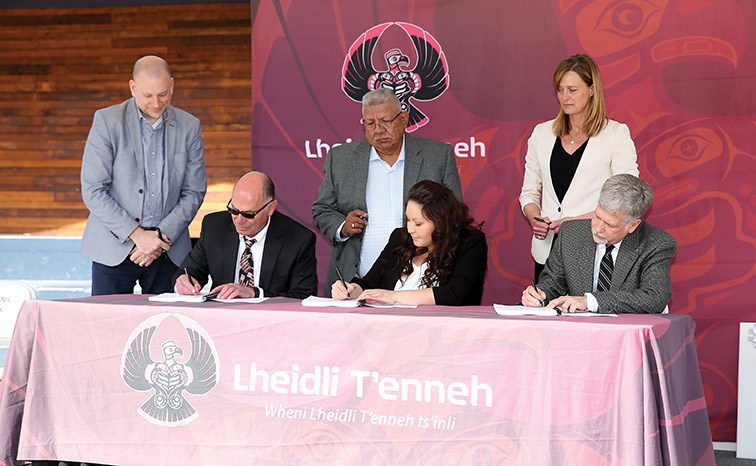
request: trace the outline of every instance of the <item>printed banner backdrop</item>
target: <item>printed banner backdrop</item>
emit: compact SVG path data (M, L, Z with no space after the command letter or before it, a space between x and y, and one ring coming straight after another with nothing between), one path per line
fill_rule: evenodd
M406 83L404 72L415 70L425 82L435 83L407 101L417 117L413 134L446 141L455 146L464 199L477 221L484 221L490 252L484 303L516 303L532 272L531 233L518 205L527 139L536 123L555 117L558 107L550 80L555 67L566 56L581 52L593 55L601 69L610 117L629 126L637 148L641 176L654 186L656 198L647 220L669 231L678 240L678 252L672 268L674 289L670 312L692 315L696 322L700 361L714 440L736 441L738 321L752 320L756 299L751 292L756 271L756 196L754 190L756 142L756 4L747 0L710 2L626 1L615 2L563 1L422 1L328 2L263 0L259 3L253 27L253 96L252 165L271 175L277 184L281 209L313 228L311 206L321 182L324 158L330 146L363 138L355 86L370 70L401 93ZM320 234L318 247L319 275L323 280L329 252L328 242Z

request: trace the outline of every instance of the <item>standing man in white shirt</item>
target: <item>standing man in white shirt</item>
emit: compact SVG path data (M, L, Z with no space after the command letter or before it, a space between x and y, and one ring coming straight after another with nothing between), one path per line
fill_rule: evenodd
M461 186L452 148L448 143L412 136L405 132L409 116L391 89L378 89L366 93L362 100L362 124L367 138L359 141L335 147L330 150L324 165L324 178L313 206L313 219L319 230L323 232L332 244L331 259L324 287L325 296L330 296L332 283L338 279L334 268L338 266L346 282L365 275L379 255L393 230L403 225L404 209L408 191L416 182L427 179L439 182L450 188L458 198L462 200Z

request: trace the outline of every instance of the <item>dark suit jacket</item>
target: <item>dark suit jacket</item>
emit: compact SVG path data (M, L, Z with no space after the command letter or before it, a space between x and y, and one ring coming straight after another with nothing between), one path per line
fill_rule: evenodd
M440 282L438 286L433 288L434 297L437 305L450 305L454 306L473 305L480 305L482 297L484 280L487 266L487 245L485 236L482 231L464 229L460 231L461 244L457 252L457 258L450 276ZM392 233L388 243L368 273L361 279L352 281L364 289L381 289L394 290L397 281L401 274L400 258L396 250L401 243L399 233L404 228L397 228Z
M547 301L563 295L579 296L588 293L594 294L599 306L598 313L661 313L671 298L670 263L676 252L676 243L673 237L664 231L643 221L633 233L627 235L621 243L613 271L610 289L604 292L592 292L596 245L591 234L591 221L586 219L563 222L556 241L537 286L547 294Z
M317 294L317 280L314 233L289 217L277 211L271 217L263 252L262 270L254 273L260 273L259 284L266 297L282 296L301 299ZM203 287L208 281L208 275L214 286L233 282L234 278L239 245L239 236L235 229L231 216L228 212L216 212L204 216L199 240L182 264L173 279L174 283L185 267L191 276L196 278Z
M313 218L317 227L332 244L331 257L326 280L324 284L325 295L330 296L331 286L337 279L334 266L338 266L346 281L351 281L356 273L362 246L362 235L356 235L343 242L335 242L334 237L337 230L350 211L357 209L367 211L366 192L370 151L371 147L366 139L356 142L333 147L329 152L324 165L324 178L319 190L317 199L313 204ZM405 134L405 161L403 183L403 200L405 204L409 189L419 181L429 179L443 184L451 189L460 200L462 200L461 186L453 151L450 144Z

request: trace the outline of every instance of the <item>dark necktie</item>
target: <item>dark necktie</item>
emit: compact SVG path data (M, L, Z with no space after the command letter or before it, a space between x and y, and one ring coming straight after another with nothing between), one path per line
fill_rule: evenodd
M614 245L606 245L606 251L600 263L599 274L596 289L597 292L609 290L612 278L613 268L614 265L611 254L614 248Z
M240 262L239 280L239 284L250 287L254 287L254 272L253 259L251 251L251 247L257 241L254 239L245 237L244 240L246 246L242 254Z

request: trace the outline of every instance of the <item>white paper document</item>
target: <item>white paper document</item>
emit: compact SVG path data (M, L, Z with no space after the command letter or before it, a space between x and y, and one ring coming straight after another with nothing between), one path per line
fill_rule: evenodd
M149 297L148 300L154 302L166 302L170 303L175 302L180 302L195 303L202 302L206 301L206 295L210 293L200 293L196 295L184 295L177 293L163 293L158 295Z
M233 304L236 303L243 303L258 304L264 302L270 298L267 297L258 297L254 298L229 298L225 299L215 298L209 299L214 302Z
M544 307L528 307L520 305L508 305L494 304L494 310L498 315L507 316L556 316L560 315L566 317L617 317L617 314L603 314L590 312L558 313L555 309L551 309Z
M510 305L494 304L494 310L498 315L507 316L557 316L558 314L555 309L549 309L545 307L528 307L520 305Z
M184 295L177 293L164 293L154 296L150 296L147 300L155 302L166 302L170 303L177 302L196 303L208 301L211 301L223 303L253 303L251 304L261 303L269 299L265 297L251 298L241 298L221 299L212 297L208 298L209 293L202 292L196 295Z
M396 303L394 304L361 304L357 299L343 300L339 300L328 298L314 296L310 296L301 302L303 306L310 307L328 307L351 308L356 308L364 305L365 306L376 308L415 308L418 306L412 305L405 305Z

